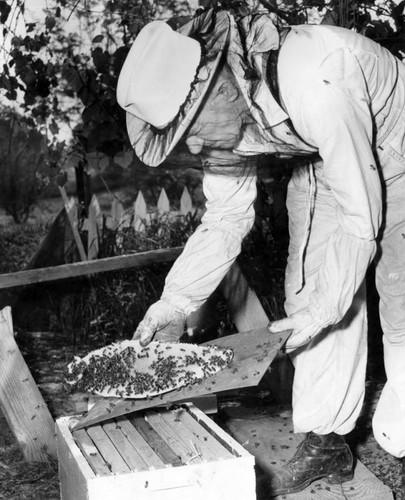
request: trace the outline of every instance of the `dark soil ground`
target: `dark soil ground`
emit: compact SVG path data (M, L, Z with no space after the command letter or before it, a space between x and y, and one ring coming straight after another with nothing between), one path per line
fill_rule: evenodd
M62 381L64 368L73 356L73 347L67 345L66 340L53 333L18 334L17 340L21 349L54 418L77 412L77 400L65 392ZM4 416L0 413L0 499L13 500L59 500L58 468L56 461L51 460L47 463L26 463L6 422ZM405 495L400 486L400 461L386 453L379 447L372 436L371 419L374 408L383 384L383 377L370 376L367 385L367 397L363 412L356 429L350 437L350 442L356 455L381 481L392 489L396 500L405 500ZM77 354L82 354L90 348L83 345Z

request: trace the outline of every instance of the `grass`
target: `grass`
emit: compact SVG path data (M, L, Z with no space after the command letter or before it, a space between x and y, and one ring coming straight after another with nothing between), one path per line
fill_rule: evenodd
M21 225L9 225L1 229L0 246L0 274L10 273L22 270L26 266L30 259L36 252L41 240L46 234L48 230L48 226L40 224L37 225L27 224Z

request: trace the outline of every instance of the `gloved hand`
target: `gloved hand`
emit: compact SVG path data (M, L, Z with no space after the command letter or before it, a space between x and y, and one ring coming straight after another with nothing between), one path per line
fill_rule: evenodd
M318 319L314 318L306 308L302 310L292 314L288 317L280 320L275 321L268 326L268 328L271 333L275 333L287 330L293 330L291 336L287 340L285 348L286 352L291 352L300 347L305 345L314 339L323 329L326 325L321 323Z
M133 340L139 340L142 346L147 346L152 340L163 342L178 342L183 333L186 319L186 316L177 310L169 302L160 300L150 306L145 315L143 320L139 324L133 336Z

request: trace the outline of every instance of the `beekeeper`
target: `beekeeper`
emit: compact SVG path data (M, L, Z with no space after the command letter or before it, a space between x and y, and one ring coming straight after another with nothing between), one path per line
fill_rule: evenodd
M219 284L241 250L241 242L253 225L256 193L255 158L263 154L281 157L308 156L308 167L295 169L288 187L290 243L285 282L287 317L271 324L269 331L294 330L286 345L295 365L293 393L293 419L295 432L308 433L292 460L274 475L272 486L274 495L299 491L321 476L332 482L344 482L353 476L353 458L344 436L353 430L363 403L367 354L365 282L366 271L373 259L376 263L376 283L380 298L380 314L384 335L384 360L388 379L373 418L375 438L386 451L401 459L405 453L405 66L385 49L353 31L322 25L304 25L277 29L267 11L238 17L226 11L207 10L176 31L160 20L149 24L139 34L128 55L118 81L117 100L126 111L128 131L136 155L147 165L156 166L165 160L179 142L184 140L192 154L201 154L207 213L168 274L161 299L150 307L134 335L145 345L153 339L177 341L188 314L200 307Z

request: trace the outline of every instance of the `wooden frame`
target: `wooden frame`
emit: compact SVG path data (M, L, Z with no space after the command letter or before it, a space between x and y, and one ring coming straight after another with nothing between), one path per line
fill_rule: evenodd
M84 430L70 431L75 422L74 417L58 419L56 424L62 500L109 500L116 497L122 500L196 500L233 500L238 497L247 500L256 500L254 462L254 457L202 412L191 405L184 405L180 410L149 412L144 417L138 415L130 420L126 417Z

